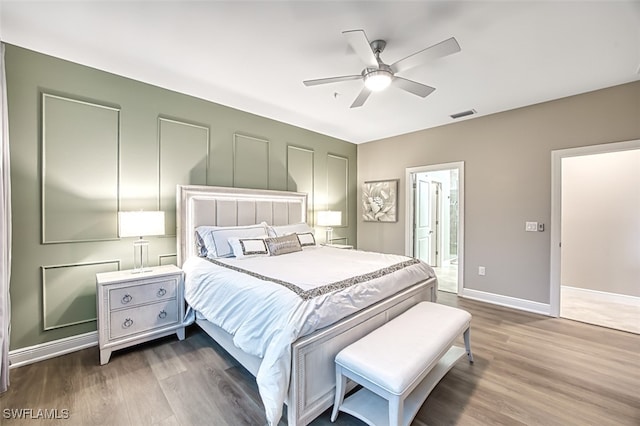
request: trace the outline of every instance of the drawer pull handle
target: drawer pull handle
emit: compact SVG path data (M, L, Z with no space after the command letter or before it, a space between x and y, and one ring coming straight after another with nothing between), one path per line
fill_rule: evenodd
M126 318L123 324L123 328L128 328L132 326L133 324L133 320L129 318Z
M167 315L166 311L164 310L162 310L158 315L158 316L160 319L164 319Z
M134 298L131 295L127 294L126 294L122 297L121 302L123 304L128 304Z
M160 288L157 292L157 297L161 297L165 295L167 292L164 288Z

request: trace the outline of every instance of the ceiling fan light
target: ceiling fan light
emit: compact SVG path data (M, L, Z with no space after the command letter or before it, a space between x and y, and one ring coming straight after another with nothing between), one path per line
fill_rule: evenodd
M366 74L364 79L364 83L367 88L372 91L382 91L390 85L392 76L389 72L382 70L377 70Z

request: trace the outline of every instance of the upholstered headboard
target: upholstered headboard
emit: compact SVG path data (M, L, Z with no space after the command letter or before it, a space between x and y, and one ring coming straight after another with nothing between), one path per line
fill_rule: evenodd
M202 225L226 226L247 225L259 223L264 221L271 225L283 225L303 222L307 222L307 194L295 192L208 186L184 185L178 185L176 205L177 243L178 265L181 266L188 257L196 255L195 228Z

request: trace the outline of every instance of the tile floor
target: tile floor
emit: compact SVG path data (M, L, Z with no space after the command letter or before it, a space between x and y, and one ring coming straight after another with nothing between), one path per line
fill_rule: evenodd
M578 288L561 286L561 311L560 316L564 318L634 333L640 335L640 298L624 297L615 294L586 291Z
M453 293L458 293L458 280L457 273L458 275L457 265L444 264L440 267L434 269L438 278L438 290Z

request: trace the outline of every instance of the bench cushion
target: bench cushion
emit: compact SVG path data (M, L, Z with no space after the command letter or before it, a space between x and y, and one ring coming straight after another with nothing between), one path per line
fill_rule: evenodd
M421 302L362 338L343 349L336 357L336 363L369 380L378 386L394 394L401 395L413 382L421 380L434 366L453 344L456 339L469 327L471 315L463 310L430 302Z

